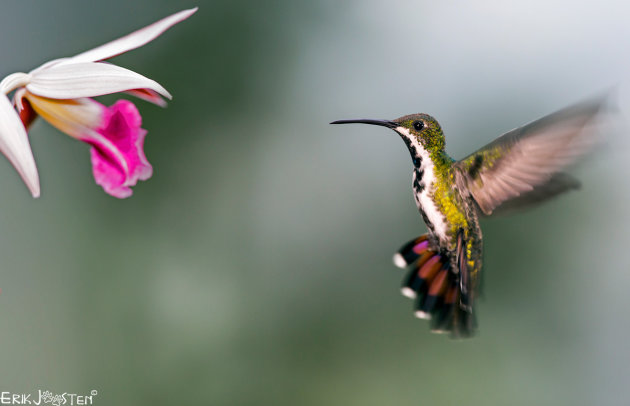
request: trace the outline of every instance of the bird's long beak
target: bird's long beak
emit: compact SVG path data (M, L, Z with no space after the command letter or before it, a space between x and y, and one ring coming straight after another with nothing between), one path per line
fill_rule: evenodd
M399 126L399 124L395 122L387 120L362 119L361 119L355 119L351 120L339 120L331 122L330 124L349 124L353 123L368 124L382 126L393 129Z

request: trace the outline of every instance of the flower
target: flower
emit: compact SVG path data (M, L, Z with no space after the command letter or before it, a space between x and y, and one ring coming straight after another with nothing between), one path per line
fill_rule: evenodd
M172 99L171 95L158 83L135 72L103 61L144 45L156 38L172 26L186 19L197 11L196 7L172 15L123 37L72 57L53 60L46 63L28 73L14 73L0 81L0 150L9 160L16 169L35 198L40 194L39 177L28 139L27 130L34 119L39 116L64 133L91 145L91 159L95 181L109 194L115 197L124 198L132 194L130 187L152 176L152 168L145 156L143 148L146 131L141 128L141 116L133 103L121 99L109 108L90 98L107 94L124 92L163 107L167 104L162 97ZM14 91L13 100L9 101L8 94Z

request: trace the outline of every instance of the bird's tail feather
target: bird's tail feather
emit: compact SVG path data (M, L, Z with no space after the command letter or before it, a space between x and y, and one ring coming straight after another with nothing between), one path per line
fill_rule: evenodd
M470 336L475 328L475 320L471 310L461 303L462 296L459 278L458 274L452 271L448 257L434 249L428 235L426 234L407 242L394 256L394 263L401 268L407 268L408 272L401 288L402 294L415 300L414 308L416 317L424 319L431 319L431 331L442 333L449 332L452 337L463 337Z

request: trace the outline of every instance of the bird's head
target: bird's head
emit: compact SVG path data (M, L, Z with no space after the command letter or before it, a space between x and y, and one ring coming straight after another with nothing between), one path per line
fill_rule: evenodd
M430 154L444 151L445 145L445 139L441 128L436 119L426 114L411 114L392 120L355 119L353 120L340 120L332 122L331 124L344 124L357 123L383 126L391 129L398 133L405 142L411 153L413 158L423 150Z

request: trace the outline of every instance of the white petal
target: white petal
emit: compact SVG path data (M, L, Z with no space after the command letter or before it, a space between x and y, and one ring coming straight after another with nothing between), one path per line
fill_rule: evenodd
M9 75L3 79L0 83L0 93L7 94L16 89L24 86L29 83L31 78L30 74L23 73L19 72L20 73L14 73Z
M168 98L172 98L169 92L156 82L130 70L118 66L105 63L79 63L75 64L59 64L31 74L31 81L26 87L29 92L39 96L57 99L68 99L86 97L91 97L137 89L150 89Z
M157 105L161 107L166 107L167 104L160 95L155 92L151 90L145 89L131 89L133 90L126 91L126 93L146 101Z
M47 62L29 72L31 74L33 74L37 72L48 68L61 63L71 58L58 58L60 59L55 59Z
M63 64L70 63L102 61L129 51L142 46L153 40L174 25L186 19L196 12L198 8L184 10L169 16L150 25L125 36L98 47L82 53L68 59L59 63Z
M23 126L20 119L6 95L2 94L0 97L0 150L9 160L20 175L34 197L39 197L40 193L40 188L38 174L26 131Z

